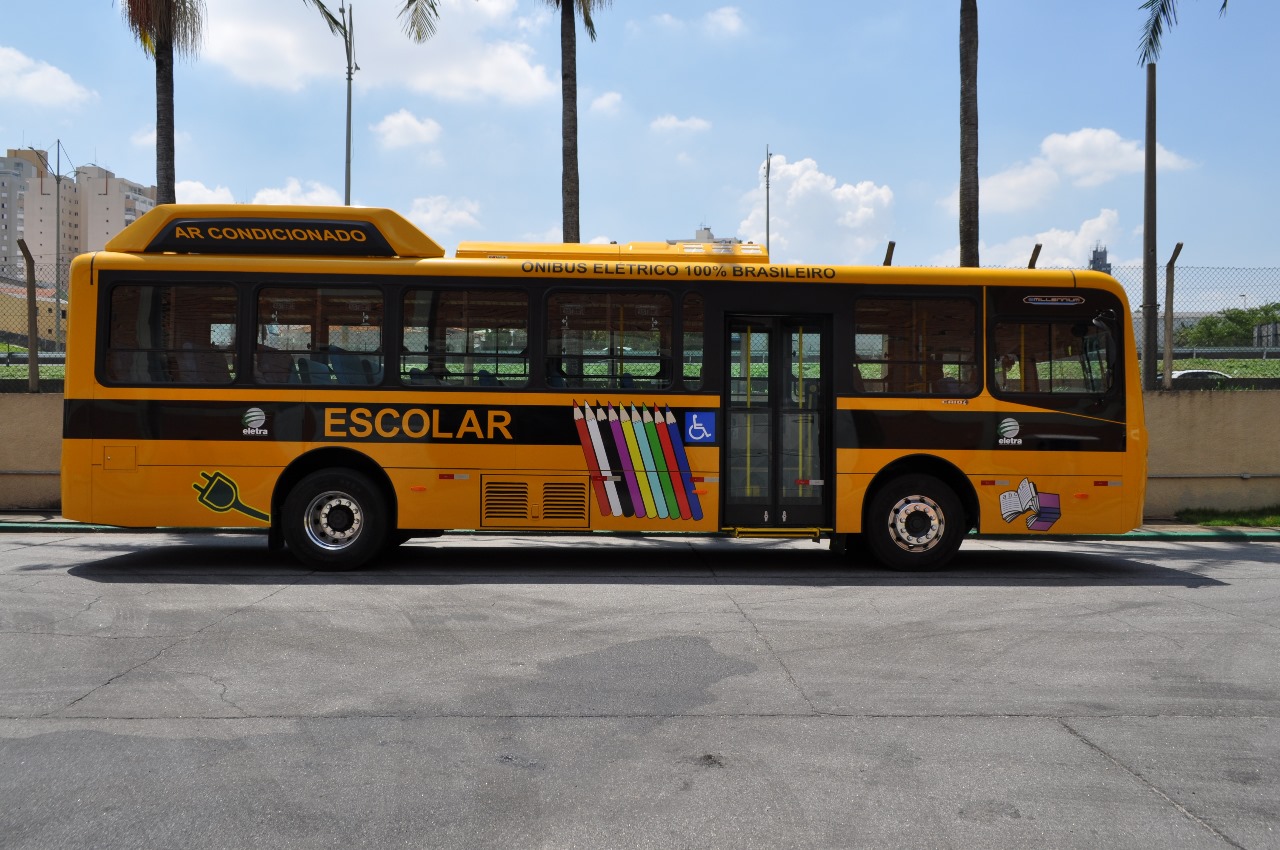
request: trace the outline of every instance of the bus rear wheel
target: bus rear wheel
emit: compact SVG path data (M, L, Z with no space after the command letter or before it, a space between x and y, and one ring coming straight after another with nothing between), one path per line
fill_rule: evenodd
M311 473L296 485L285 500L283 511L283 535L291 552L304 564L318 570L354 570L365 566L383 550L388 536L386 501L376 486L365 476L352 470L330 469Z
M886 567L902 571L922 571L942 568L950 561L959 547L967 530L967 522L959 499L949 486L931 475L910 474L889 481L877 491L870 501L864 525L865 540L876 560Z

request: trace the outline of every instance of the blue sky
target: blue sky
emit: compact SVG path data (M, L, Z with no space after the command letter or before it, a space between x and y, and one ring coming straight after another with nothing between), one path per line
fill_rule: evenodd
M773 151L771 249L776 262L879 263L892 238L896 265L955 265L958 260L958 3L953 0L878 2L618 2L598 14L595 44L580 31L578 57L583 241L641 241L691 236L701 224L722 235L765 241L763 167L766 145ZM397 209L451 250L460 240L560 240L559 23L542 0L444 0L436 37L416 46L399 29L398 0L357 1L352 202ZM982 264L1024 266L1036 241L1044 244L1039 265L1083 266L1094 243L1106 244L1114 264L1141 263L1145 77L1136 49L1144 15L1137 0L1080 0L1070 3L979 0L979 83ZM179 201L342 203L344 175L345 57L342 44L300 0L209 0L200 56L177 65L177 168ZM1280 2L1237 0L1220 19L1217 0L1181 0L1179 24L1166 38L1159 68L1160 147L1159 256L1164 263L1177 240L1186 243L1179 263L1194 266L1280 266L1275 210L1280 191L1280 64L1272 47L1280 26ZM0 36L0 148L63 144L74 165L96 163L136 182L154 183L154 70L109 0L7 4Z

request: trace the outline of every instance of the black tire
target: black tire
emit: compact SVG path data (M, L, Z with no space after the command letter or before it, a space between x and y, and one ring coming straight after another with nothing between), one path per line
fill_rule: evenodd
M388 538L386 501L379 489L364 475L348 469L329 469L310 474L292 489L284 503L282 530L290 551L304 564L315 569L327 571L354 570L364 567L382 551Z
M886 568L902 571L920 571L941 569L951 560L967 533L968 525L960 500L948 485L932 476L921 474L909 474L890 480L876 491L868 505L863 530L866 543L875 559Z

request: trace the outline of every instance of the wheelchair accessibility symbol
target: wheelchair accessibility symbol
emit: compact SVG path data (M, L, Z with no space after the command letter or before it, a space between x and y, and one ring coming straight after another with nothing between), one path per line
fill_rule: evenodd
M685 413L685 435L687 443L707 443L714 442L716 438L716 414L712 412L691 413Z

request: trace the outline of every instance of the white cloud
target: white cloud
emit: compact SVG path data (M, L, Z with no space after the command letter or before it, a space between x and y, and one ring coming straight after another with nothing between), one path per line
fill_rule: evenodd
M178 181L175 186L175 195L178 203L205 204L229 204L236 203L231 190L222 186L211 188L198 181Z
M770 185L770 247L773 259L780 262L799 262L803 261L848 263L869 262L881 256L887 242L893 196L891 188L866 181L847 183L822 172L814 159L806 158L791 163L781 154L774 154L771 162ZM759 186L743 198L750 210L738 229L740 238L764 244L766 240L764 168L762 164Z
M1036 244L1042 244L1042 249L1037 261L1037 268L1086 268L1091 250L1099 243L1106 244L1119 236L1119 214L1116 210L1103 208L1096 217L1086 220L1075 230L1050 229L1027 236L1018 236L993 246L980 245L979 253L982 265L992 267L1026 267ZM959 250L958 246L942 256L934 258L934 262L943 265L958 265Z
M72 77L63 71L45 62L34 60L14 48L0 46L0 91L5 93L6 99L20 101L42 106L57 107L75 106L88 100L98 98L97 93L75 82Z
M679 119L670 113L659 117L651 122L650 129L661 132L701 132L711 129L711 123L703 118L691 117L684 119Z
M257 204L288 205L342 205L343 201L341 192L317 181L306 181L305 188L297 178L289 177L284 188L265 188L258 191L251 202Z
M590 107L590 111L608 114L616 114L619 110L622 100L622 96L620 93L611 91L603 94L592 100Z
M443 128L431 118L419 119L407 110L403 108L397 112L386 116L377 124L370 127L378 138L381 146L385 149L389 149L430 144L439 138Z
M354 58L359 67L352 80L357 89L409 87L430 96L456 100L495 99L517 104L557 96L560 87L549 78L546 67L533 61L533 48L523 40L535 35L547 18L543 15L519 16L516 0L442 0L436 34L425 44L415 44L405 34L395 8L366 9L354 24ZM295 91L320 78L335 86L345 79L346 55L342 39L330 33L318 14L295 3L263 3L258 0L219 0L218 15L209 15L201 59L223 67L233 77L248 85Z
M703 19L704 28L711 35L717 37L733 37L741 34L746 30L738 7L726 6L714 10L706 14Z
M453 199L442 195L423 198L415 198L407 217L429 235L440 233L448 233L458 228L479 227L480 223L477 217L480 211L480 203L466 198Z
M1142 143L1136 140L1126 140L1113 130L1086 128L1069 134L1052 134L1041 143L1042 158L1053 167L1071 178L1075 185L1086 187L1098 186L1124 174L1141 173L1145 167L1145 155ZM1163 170L1182 170L1192 167L1192 162L1157 145L1157 168Z
M1015 212L1033 208L1045 201L1061 181L1057 172L1046 160L1037 158L1028 163L1021 163L980 181L979 196L980 209L985 212ZM947 202L951 208L958 211L958 190Z
M514 42L504 42L481 47L467 62L429 67L408 77L410 89L449 100L471 100L484 97L493 97L508 103L520 105L559 94L559 87L550 80L545 66L532 64L530 60L534 50L528 45Z
M1017 212L1035 208L1047 200L1065 178L1077 187L1088 188L1099 186L1124 175L1141 173L1145 167L1142 143L1135 140L1126 140L1113 130L1085 128L1069 134L1051 134L1041 142L1040 155L980 179L979 201L982 212ZM1193 162L1157 145L1157 167L1161 170L1182 170L1193 167ZM938 203L958 214L958 188Z

